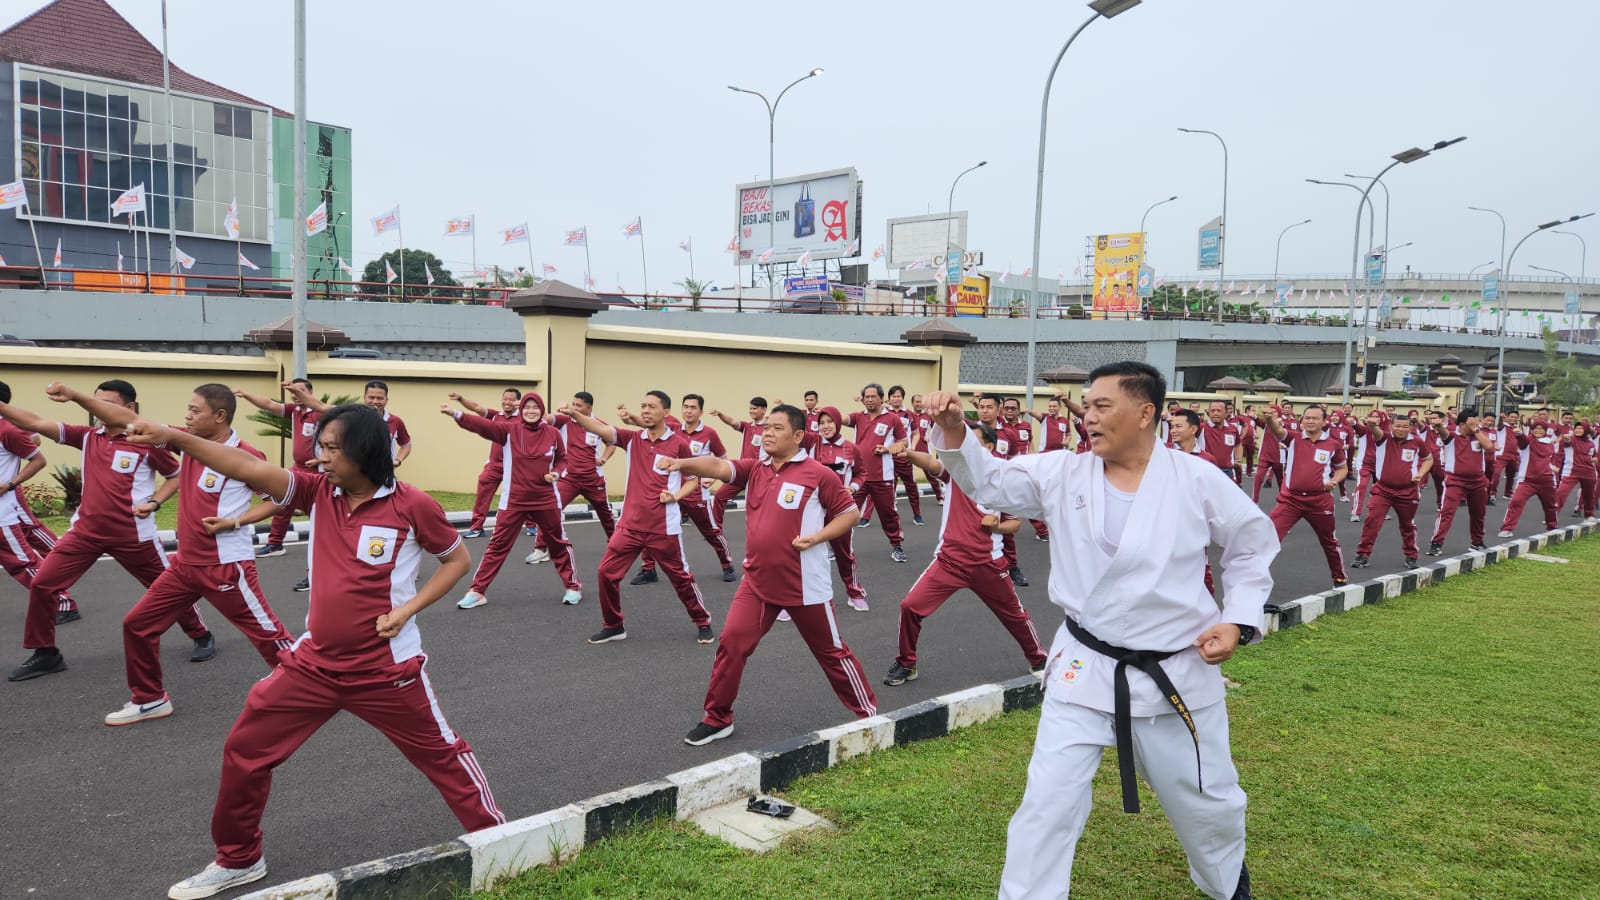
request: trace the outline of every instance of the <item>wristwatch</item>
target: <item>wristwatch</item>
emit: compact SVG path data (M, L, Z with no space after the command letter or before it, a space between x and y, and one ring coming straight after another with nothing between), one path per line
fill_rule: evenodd
M1240 645L1247 644L1254 640L1258 632L1256 627L1248 625L1240 625L1236 624L1240 634Z

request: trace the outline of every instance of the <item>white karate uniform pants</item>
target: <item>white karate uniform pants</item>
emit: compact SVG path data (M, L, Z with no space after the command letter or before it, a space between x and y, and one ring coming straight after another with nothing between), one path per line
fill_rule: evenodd
M999 893L1000 900L1042 900L1068 897L1074 849L1092 807L1091 787L1105 747L1115 746L1113 714L1066 702L1047 691L1022 803L1010 821L1005 862ZM1236 889L1245 852L1245 813L1247 802L1231 758L1225 702L1190 711L1199 736L1204 793L1197 789L1195 747L1188 730L1177 713L1132 718L1132 733L1137 771L1151 786L1188 856L1192 881L1209 897L1228 900Z

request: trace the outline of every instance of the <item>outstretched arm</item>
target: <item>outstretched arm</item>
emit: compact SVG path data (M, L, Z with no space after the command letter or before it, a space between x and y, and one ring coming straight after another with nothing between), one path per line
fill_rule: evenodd
M715 457L694 457L692 458L674 458L663 461L663 467L670 471L677 471L685 475L728 482L732 480L735 474L733 464L726 460Z
M456 392L450 392L448 396L450 400L454 401L464 408L478 415L487 417L490 413L485 407L463 396Z
M241 450L200 438L190 433L168 428L143 420L136 420L127 426L127 437L134 443L156 446L165 445L190 457L227 477L243 482L254 491L275 498L284 498L290 489L291 473Z
M265 411L281 417L287 417L286 404L270 398L239 389L234 389L234 395Z
M0 415L24 430L40 434L53 440L57 440L61 432L60 423L25 409L6 403L0 403Z
M297 382L284 382L282 386L291 396L296 403L321 413L325 413L334 407L330 404L325 402L314 396L304 384Z
M919 451L909 449L895 455L898 457L906 459L923 470L931 477L937 477L943 470L943 466L937 458L930 454Z
M558 408L558 412L571 418L587 431L597 435L608 445L615 444L616 440L616 430L611 426L577 410L568 404ZM625 414L626 410L624 405L618 404L619 414Z
M138 414L129 408L97 399L58 382L52 382L46 388L46 396L54 402L63 403L72 402L82 407L107 425L118 428L125 427L138 419Z

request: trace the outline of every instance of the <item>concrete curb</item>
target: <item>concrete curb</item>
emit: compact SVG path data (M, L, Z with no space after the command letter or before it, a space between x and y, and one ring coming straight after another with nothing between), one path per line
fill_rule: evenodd
M575 855L583 846L659 817L687 818L712 807L756 793L780 790L804 775L820 772L851 758L950 733L1042 702L1043 690L1038 675L1026 675L1009 681L978 686L757 749L711 761L678 773L463 836L451 842L337 870L244 895L240 900L346 900L386 897L456 897L460 892L487 889L499 879ZM1318 618L1409 594L1528 552L1597 532L1600 524L1586 522L1445 559L1402 573L1393 573L1266 608L1267 633L1305 624Z
M1038 706L1044 696L1038 675L1026 675L1005 682L978 686L865 719L811 733L770 746L714 760L668 776L464 836L450 842L301 879L244 895L240 900L346 900L386 897L454 897L466 891L486 889L498 880L553 861L569 859L585 845L659 817L685 819L710 808L757 793L780 790L804 775L821 771L850 758L933 737L995 718L1014 709Z
M1311 622L1322 616L1344 612L1365 605L1372 605L1442 583L1448 578L1470 573L1492 564L1521 556L1526 553L1595 533L1600 529L1600 524L1585 522L1488 547L1483 551L1471 551L1452 557L1438 559L1414 570L1384 575L1362 583L1353 583L1279 604L1268 604L1266 611L1267 632L1271 633Z

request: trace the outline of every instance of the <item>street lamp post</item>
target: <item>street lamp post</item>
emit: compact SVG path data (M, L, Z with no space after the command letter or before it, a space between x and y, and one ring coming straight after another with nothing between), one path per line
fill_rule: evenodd
M1385 200L1385 217L1384 246L1388 248L1390 237L1390 199L1389 190L1384 182L1378 181L1378 186L1383 189ZM1341 177L1358 181L1370 177L1368 176L1345 174ZM1387 250L1384 261L1383 277L1386 282L1387 276Z
M1037 339L1039 273L1042 226L1043 191L1048 111L1050 95L1055 75L1067 51L1079 35L1098 18L1110 19L1138 5L1143 0L1090 0L1088 5L1093 12L1071 35L1058 53L1047 77L1041 107L1041 120L1037 169L1030 291L1028 300L1030 324L1025 363L1024 382L1026 386L1025 408L1031 409L1033 404Z
M1391 163L1375 175L1361 194L1364 203L1372 189L1389 170L1402 163L1408 164L1419 160L1447 147L1465 140L1465 136L1450 140L1437 142L1430 148L1426 150L1414 147L1395 154ZM1351 310L1353 315L1354 291L1360 260L1360 215L1361 207L1358 203L1355 219L1352 255L1351 284L1352 293ZM1343 403L1349 403L1352 345L1351 340L1352 332L1348 322L1345 355L1345 375L1343 387Z
M969 173L987 165L986 159L970 167L958 174L953 181L950 189L947 206L945 254L944 267L947 272L950 258L952 241L951 236L953 209L953 197L955 189L962 177ZM953 290L953 286L947 283L946 288L948 302L949 292Z
M1573 333L1569 337L1569 359L1573 352L1572 345L1575 341L1575 335L1581 325L1582 318L1583 281L1586 276L1586 240L1576 232L1557 230L1552 233L1576 237L1580 242L1581 247L1580 266L1580 272L1576 289L1578 296L1578 308L1575 318L1570 324Z
M1228 182L1228 153L1227 146L1223 138L1215 132L1202 129L1191 129L1179 127L1179 131L1185 133L1209 134L1218 140L1223 152L1223 182L1222 213L1219 225L1218 256L1218 295L1215 320L1219 325L1223 320L1223 296L1222 286L1225 281L1226 265L1225 261L1228 223L1227 216Z
M1140 229L1141 239L1145 234L1145 223L1150 212L1154 209L1160 206L1174 201L1178 199L1177 194L1160 201L1158 201L1147 208L1141 218Z
M1277 240L1274 262L1273 286L1276 295L1278 288L1278 278L1279 264L1281 253L1281 244L1284 236L1289 230L1309 223L1313 220L1308 219L1293 223L1285 227L1281 230Z
M1346 290L1349 297L1347 317L1347 334L1346 338L1347 348L1352 338L1352 331L1354 330L1356 294L1352 285ZM1369 245L1375 242L1375 204L1363 196L1362 202L1368 211L1368 225ZM1309 183L1327 186L1337 186L1349 188L1360 193L1361 187L1345 182L1337 182L1307 178ZM1362 309L1361 336L1364 343L1366 320L1369 310L1368 298L1363 298ZM1347 353L1344 374L1349 375L1350 360ZM1359 205L1358 207L1358 224L1359 222Z
M1569 284L1573 283L1572 277L1566 273L1552 268L1534 265L1530 265L1529 268L1535 270L1557 275ZM1570 327L1571 320L1571 316L1566 314L1564 309L1563 315L1568 321ZM1569 349L1569 358L1571 354Z
M1469 206L1468 210L1485 212L1496 215L1500 219L1501 227L1500 261L1506 260L1506 221L1502 213L1492 209ZM1506 307L1507 299L1503 296L1497 298L1500 322L1500 330L1504 330L1506 318ZM1502 266L1502 276L1509 276L1509 269Z
M775 116L776 108L787 91L799 83L822 74L823 69L819 67L792 82L779 92L776 99L771 101L762 93L729 85L729 89L736 92L754 95L761 99L765 105L769 115L769 178L768 187L769 249L775 248L775 226L776 208L774 192L775 188ZM772 263L769 263L769 300L775 299L775 285L773 276Z
M1503 400L1504 364L1506 337L1506 327L1502 324L1497 354L1495 420L1497 424L1500 420ZM1517 251L1524 242L1539 232L1590 217L1594 213L1574 215L1564 220L1555 220L1539 225L1518 241L1507 258L1502 275L1509 277L1512 262ZM1502 309L1506 308L1506 303L1502 302Z
M1469 278L1476 274L1477 270L1494 264L1497 260L1490 260L1488 262L1474 266L1469 271Z

